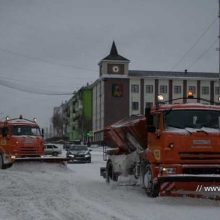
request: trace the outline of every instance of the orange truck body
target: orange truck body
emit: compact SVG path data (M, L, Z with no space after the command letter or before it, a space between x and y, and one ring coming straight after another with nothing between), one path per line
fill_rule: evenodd
M125 174L125 175L132 174L140 178L140 183L146 191L149 196L154 197L164 194L181 192L183 190L192 193L201 193L201 186L211 186L218 185L220 188L220 106L191 103L183 104L170 104L153 107L146 112L146 117L142 116L133 117L118 122L105 129L105 145L113 149L103 150L107 155L107 160L106 167L100 169L101 175L106 178L108 183L110 180L117 181L119 176ZM131 158L132 154L136 155ZM125 163L126 167L122 168Z
M44 155L44 143L40 128L38 124L33 120L34 121L26 119L25 119L21 117L19 118L6 120L0 123L1 132L4 129L8 130L6 135L1 134L0 139L1 148L14 160L21 158L28 157L40 157Z

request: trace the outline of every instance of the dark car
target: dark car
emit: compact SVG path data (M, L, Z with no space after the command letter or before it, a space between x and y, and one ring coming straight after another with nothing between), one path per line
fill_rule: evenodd
M81 145L71 144L68 149L67 153L66 154L67 159L68 157L68 162L80 162L91 163L91 155L90 151L92 151L85 145Z

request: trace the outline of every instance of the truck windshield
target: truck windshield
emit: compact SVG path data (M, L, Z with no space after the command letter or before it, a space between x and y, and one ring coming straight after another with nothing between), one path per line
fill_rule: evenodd
M34 136L39 136L41 135L39 127L23 126L13 126L12 131L12 135L16 135L19 136L23 135Z
M218 129L220 128L220 111L212 110L170 110L165 112L164 117L165 124L165 128L173 127L176 128L183 128L181 129L188 128L200 128L205 127L209 128Z

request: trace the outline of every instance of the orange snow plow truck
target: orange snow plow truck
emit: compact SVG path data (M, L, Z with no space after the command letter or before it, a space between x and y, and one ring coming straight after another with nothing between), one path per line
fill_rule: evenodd
M163 103L146 110L145 116L133 116L115 123L108 127L104 131L104 146L103 150L106 161L106 166L100 168L100 174L105 178L107 183L111 181L118 181L119 176L125 176L132 175L139 181L137 181L145 190L148 196L152 197L156 197L160 195L185 195L203 197L212 197L219 198L220 186L220 106L196 103L168 104Z
M44 148L43 129L41 130L35 119L32 120L26 119L21 116L18 118L10 119L7 117L5 121L0 122L0 168L7 168L11 166L14 162L21 161L31 161L52 162L62 162L66 160L66 158L58 157L52 157L44 156Z

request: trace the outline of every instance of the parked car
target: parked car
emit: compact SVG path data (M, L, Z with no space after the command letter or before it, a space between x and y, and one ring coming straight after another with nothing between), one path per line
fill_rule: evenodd
M44 154L47 155L57 156L62 153L62 150L57 146L53 144L45 144L44 147Z
M68 162L84 162L91 163L91 155L90 151L92 151L85 145L81 145L71 144L68 149L66 155L67 159L68 157Z

